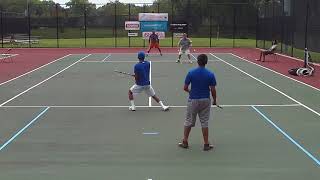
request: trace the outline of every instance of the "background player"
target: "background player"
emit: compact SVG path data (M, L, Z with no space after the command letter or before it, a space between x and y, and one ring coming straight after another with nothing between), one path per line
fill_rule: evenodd
M149 55L149 53L152 48L156 48L158 49L161 56L162 56L162 54L159 43L159 38L157 34L156 35L155 31L152 31L152 33L149 37L149 48L147 52Z
M192 63L192 61L190 55L190 48L192 44L192 41L188 38L186 33L184 33L182 38L180 39L178 43L178 47L180 48L179 51L178 60L175 62L179 63L181 58L182 53L183 54L187 54L188 58L190 63Z

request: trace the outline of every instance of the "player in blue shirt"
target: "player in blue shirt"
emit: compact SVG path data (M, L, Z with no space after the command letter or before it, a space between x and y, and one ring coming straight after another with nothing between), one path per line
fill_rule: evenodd
M216 106L216 88L215 90L216 82L215 75L207 69L205 67L206 63L207 65L208 57L204 54L202 54L197 57L197 62L199 67L191 70L186 76L185 81L184 90L189 93L189 97L187 106L187 110L186 117L184 125L184 136L183 141L179 143L179 147L188 148L188 140L191 128L195 126L196 116L198 115L201 123L204 145L203 150L207 151L212 149L213 145L210 144L208 140L208 133L209 135L208 124L210 113L211 106L210 91L213 100L212 104ZM191 83L191 90L189 90L189 86Z
M147 95L152 97L155 101L159 103L164 111L165 111L169 110L169 106L165 106L161 100L155 95L155 92L153 88L150 83L150 62L144 60L145 58L145 53L143 52L139 52L138 55L139 62L134 66L134 75L136 83L136 84L131 87L128 94L131 106L130 105L129 110L133 111L137 110L136 109L134 102L134 96L144 91Z

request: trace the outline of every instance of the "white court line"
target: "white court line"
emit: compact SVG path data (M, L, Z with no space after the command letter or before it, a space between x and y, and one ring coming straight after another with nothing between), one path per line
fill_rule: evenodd
M1 86L5 84L20 78L33 72L38 70L51 64L55 62L65 58L73 54L69 54L60 58L50 62L37 68L27 72L14 78L13 78L2 83L0 85Z
M298 61L304 62L304 60L297 58L289 56L284 54L278 53L276 53L277 55L292 59ZM320 64L318 63L311 63L317 66L320 66ZM265 50L260 48L259 48L255 48L259 50Z
M152 62L150 62L150 68L149 73L150 81L150 85L152 85ZM149 100L148 98L149 102L147 103L149 103L149 107L152 107L152 99L149 95Z
M112 54L107 54L109 55L105 57L102 61L102 62L106 62L107 59L108 61L108 59L111 55Z
M4 106L0 107L1 108L41 108L45 107L56 108L127 108L130 106L97 106L91 105L93 106L83 105L72 105L68 106L60 105L41 105L37 106ZM297 107L302 106L299 104L241 104L237 105L220 105L218 106L225 107L253 107L251 106L260 107ZM161 108L161 106L151 106L147 105L149 106L135 106L138 108ZM171 106L170 104L170 107L175 108L185 108L188 106L184 105L175 105ZM217 107L212 105L212 106L210 107L215 108Z
M82 62L78 62L81 63L138 63L138 61L80 61ZM157 61L153 60L148 60L149 62L156 63L176 63L176 61L167 61L155 60ZM221 62L223 61L217 60L208 60L208 62Z
M216 56L211 53L210 53L212 56L216 58L221 60L222 61L226 64L245 74L255 80L259 82L272 89L286 97L291 100L298 104L299 104L307 109L312 112L319 116L320 116L320 113L307 106L299 101L293 98L285 93L274 87L254 76L235 66Z
M269 68L265 67L261 65L250 61L234 54L230 53L232 55L247 62L258 66L265 69L277 74L292 80L296 82L300 83L309 87L315 90L320 91L320 89L317 88L303 82L295 79L293 78L278 72Z
M197 58L191 53L190 54L197 62Z
M5 57L0 57L0 61L1 60L13 57L18 55L20 54L0 54L0 55L4 55ZM5 56L7 55L9 55L9 56Z
M13 97L9 99L1 104L0 103L0 107L1 107L13 100L29 91L34 88L53 78L54 77L59 74L71 67L80 61L90 56L92 54L88 54L88 55L82 58L75 62L63 69L51 76L42 81L35 85L29 88Z

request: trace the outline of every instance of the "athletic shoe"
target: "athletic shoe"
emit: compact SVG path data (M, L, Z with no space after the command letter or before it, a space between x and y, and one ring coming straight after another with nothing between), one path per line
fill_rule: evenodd
M160 53L160 57L161 56L164 54Z
M129 110L131 111L135 111L137 109L133 106L129 106Z
M180 63L180 59L177 59L176 63Z
M193 61L191 60L188 61L190 62L188 63L193 64Z
M168 111L170 107L171 106L164 106L162 107L163 111Z
M178 146L182 148L187 149L189 148L188 143L189 142L187 142L181 141L183 142L180 142L179 141Z
M203 150L206 151L212 150L214 147L212 144L204 144Z

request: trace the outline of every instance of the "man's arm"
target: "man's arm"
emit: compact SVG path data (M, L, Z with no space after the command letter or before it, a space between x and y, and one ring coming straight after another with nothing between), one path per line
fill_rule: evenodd
M138 81L139 78L137 74L134 74L133 76L135 79L135 81Z
M190 93L189 86L190 85L185 84L184 87L184 91L188 93Z
M184 89L185 92L190 93L189 86L191 82L191 80L190 73L188 73L185 79L184 85L185 84L183 89Z
M210 86L211 95L213 99L213 103L211 104L216 105L217 105L216 98L216 90L215 86Z

